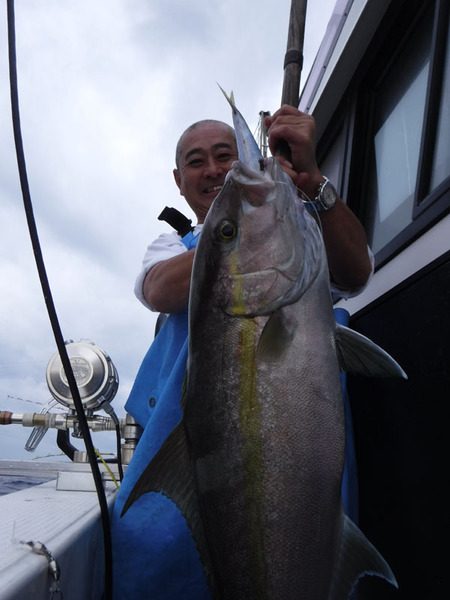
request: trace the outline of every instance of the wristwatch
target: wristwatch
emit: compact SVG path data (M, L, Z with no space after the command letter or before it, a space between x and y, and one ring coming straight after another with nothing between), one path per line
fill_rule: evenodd
M334 207L338 198L338 194L336 190L327 177L324 176L322 182L319 187L316 195L313 200L308 203L310 208L319 212L324 212L329 210Z

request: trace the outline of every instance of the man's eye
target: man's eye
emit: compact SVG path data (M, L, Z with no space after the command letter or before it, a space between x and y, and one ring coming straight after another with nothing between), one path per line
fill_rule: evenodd
M199 159L193 159L189 160L187 164L191 167L198 167L202 165L202 160L198 158Z
M217 157L220 162L227 162L231 160L232 160L233 156L231 154L227 153L228 154L222 154Z

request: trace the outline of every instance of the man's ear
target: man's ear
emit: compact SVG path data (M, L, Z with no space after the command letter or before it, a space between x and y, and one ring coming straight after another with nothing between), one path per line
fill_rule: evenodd
M181 179L179 171L177 168L173 169L173 174L176 184L180 191L180 195L184 195L183 194L181 190Z

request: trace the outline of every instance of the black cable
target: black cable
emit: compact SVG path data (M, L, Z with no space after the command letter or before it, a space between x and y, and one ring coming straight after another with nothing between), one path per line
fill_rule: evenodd
M45 302L56 343L61 359L78 416L79 423L93 475L100 507L103 531L105 562L105 588L104 599L108 600L112 599L112 551L110 522L108 506L95 451L80 396L58 320L45 268L35 221L28 182L20 122L17 78L14 0L7 0L8 36L10 83L12 116L17 159L24 206L32 245Z

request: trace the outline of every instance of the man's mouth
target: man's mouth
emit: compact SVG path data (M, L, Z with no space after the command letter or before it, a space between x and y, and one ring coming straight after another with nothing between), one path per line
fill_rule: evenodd
M221 190L223 186L221 185L215 185L206 188L202 191L207 194L212 193L218 194Z

